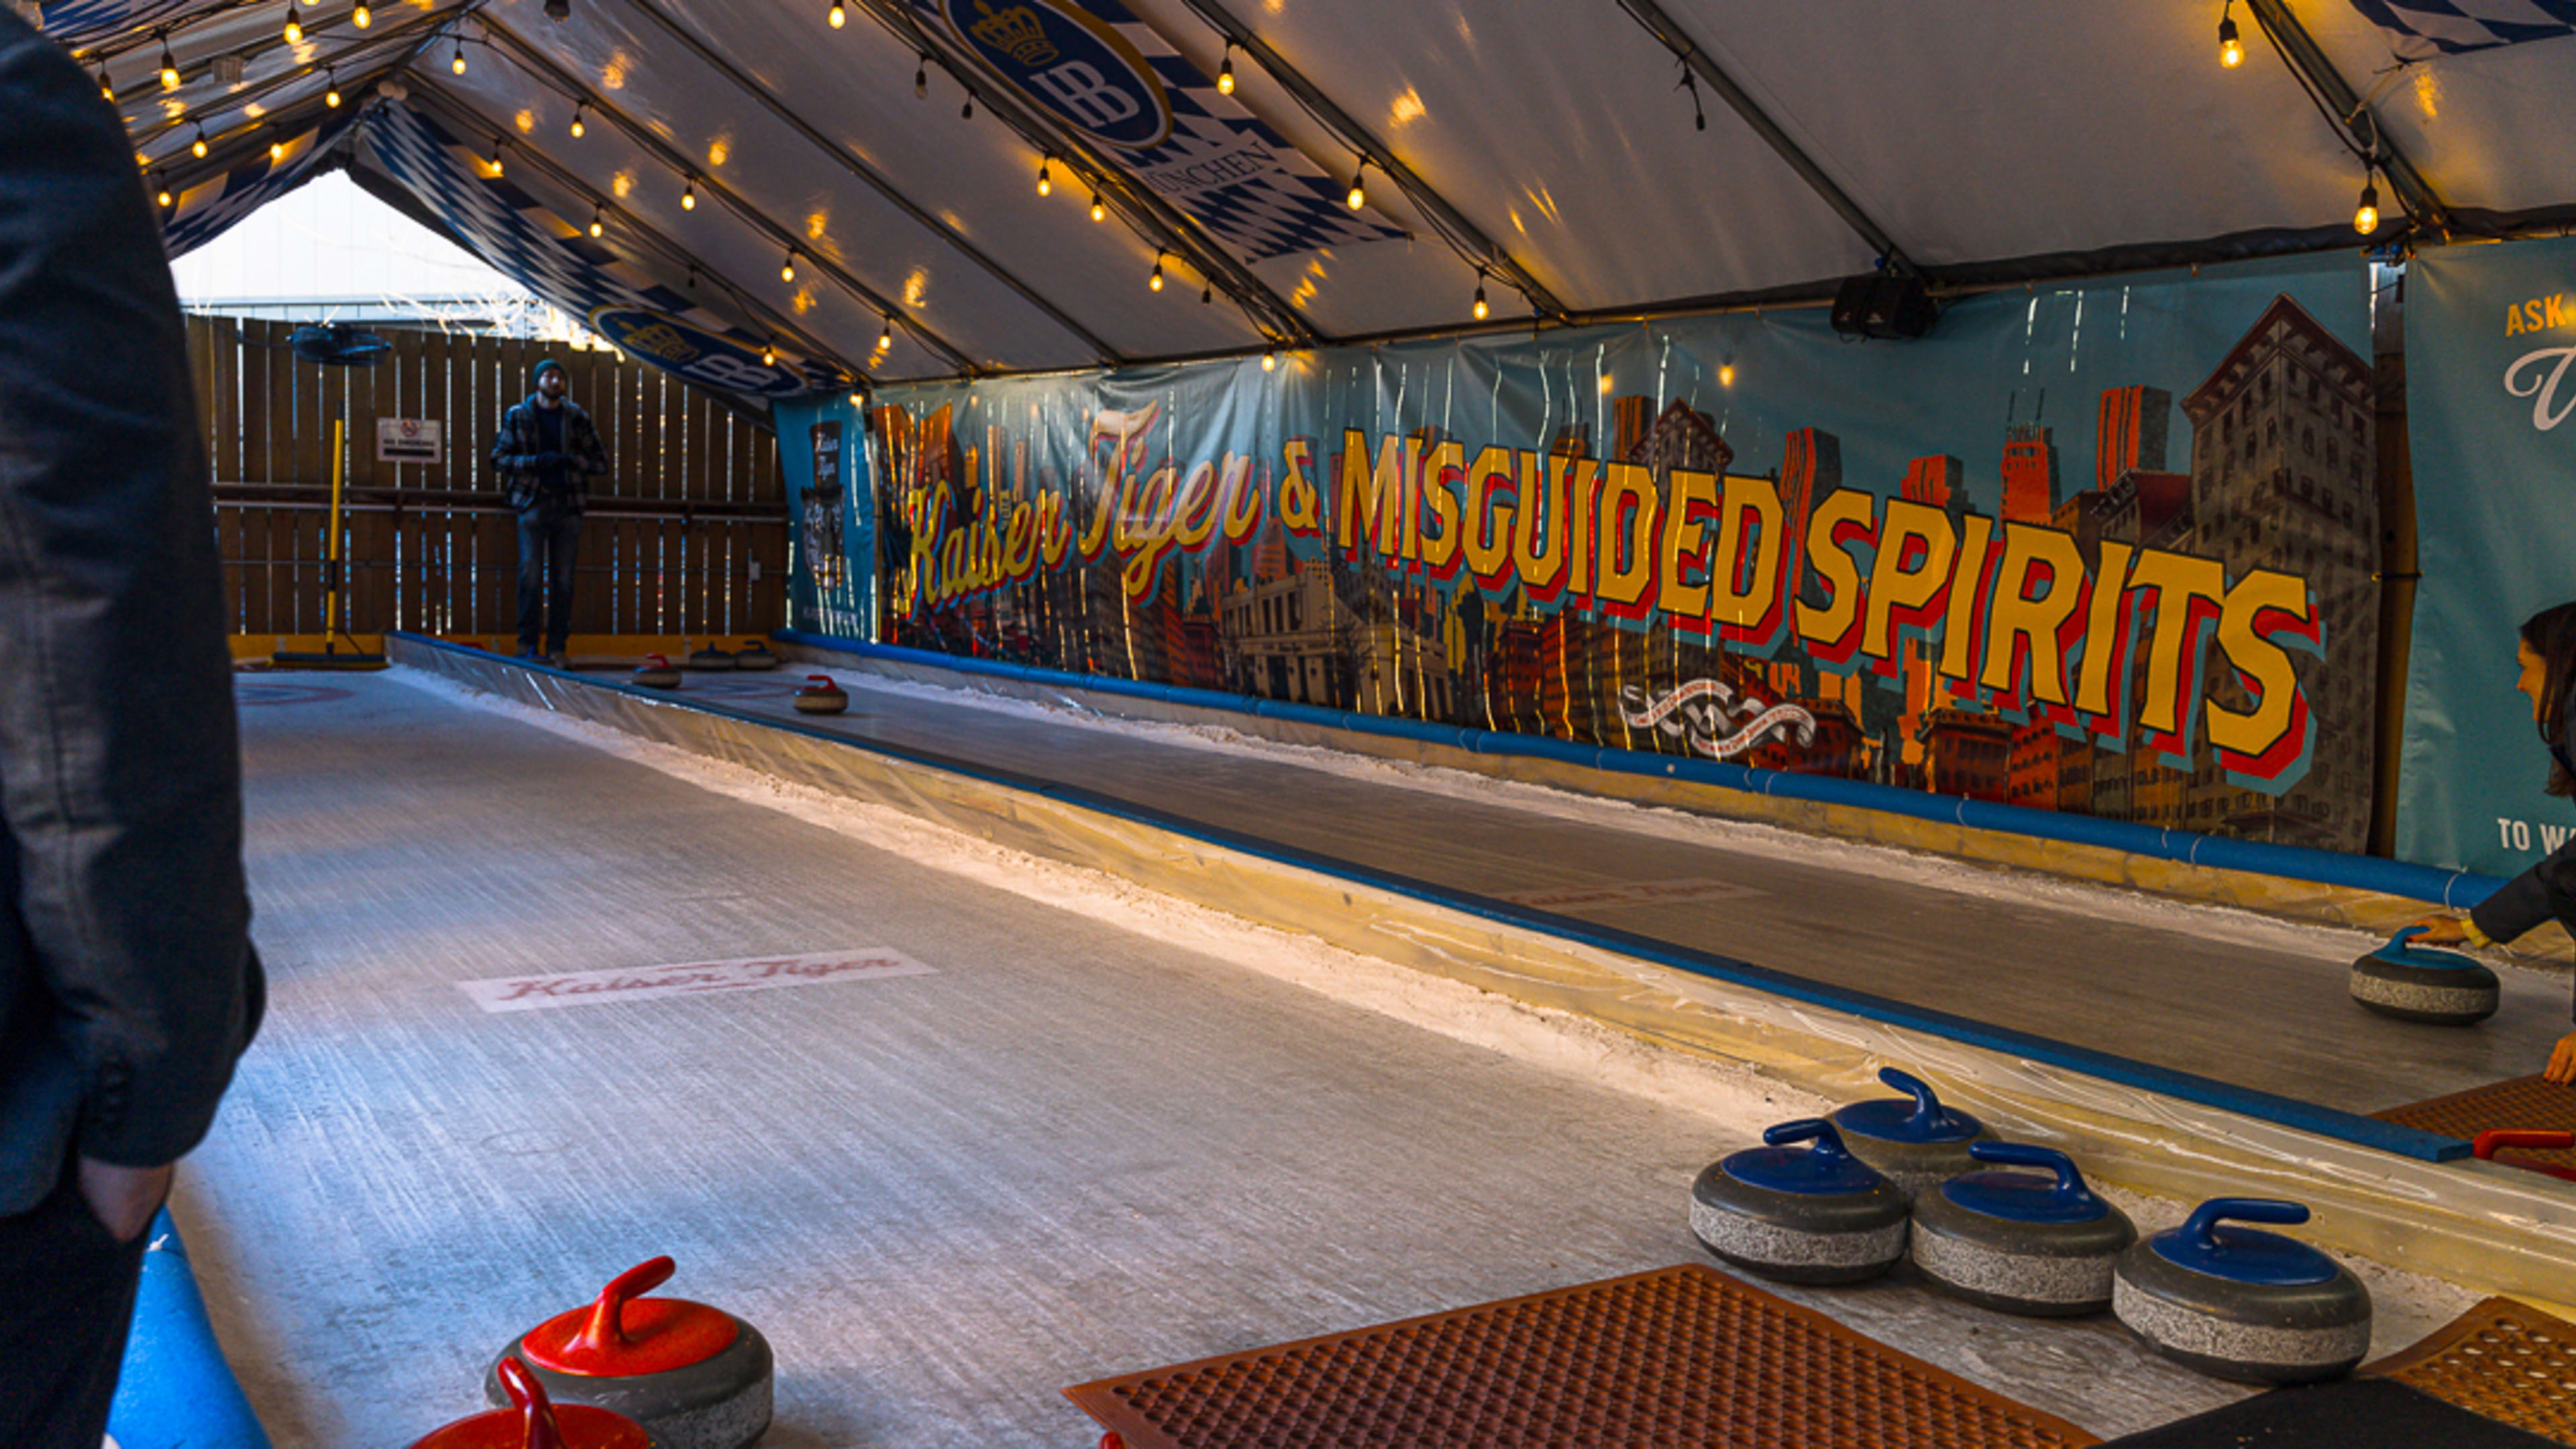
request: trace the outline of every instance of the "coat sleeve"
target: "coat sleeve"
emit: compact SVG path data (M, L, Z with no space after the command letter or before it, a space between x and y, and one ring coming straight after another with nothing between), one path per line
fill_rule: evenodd
M513 405L505 411L493 445L490 461L496 472L502 475L505 485L510 475L529 475L538 471L539 465L534 447L534 430L523 423L524 405Z
M53 44L0 15L0 296L0 631L9 640L9 668L0 671L0 809L18 864L6 906L34 979L19 983L21 1002L50 997L56 1042L82 1074L77 1150L115 1164L146 1167L180 1157L202 1137L256 1022L261 996L242 867L238 744L206 466L171 273L121 125L98 91ZM154 699L137 700L137 680L150 680Z

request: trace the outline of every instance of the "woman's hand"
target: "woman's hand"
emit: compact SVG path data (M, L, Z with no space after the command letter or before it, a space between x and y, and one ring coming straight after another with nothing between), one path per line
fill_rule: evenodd
M2468 943L2469 920L2465 917L2433 916L2414 921L2411 928L2423 932L2412 939L2411 944L2426 946L2464 945Z
M2558 1040L2543 1074L2546 1081L2562 1084L2576 1082L2576 1032L2571 1032Z

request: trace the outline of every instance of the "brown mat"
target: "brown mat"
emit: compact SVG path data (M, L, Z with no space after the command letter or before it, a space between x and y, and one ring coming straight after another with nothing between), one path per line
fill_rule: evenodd
M2535 1074L2370 1114L2377 1119L2472 1142L2481 1131L2496 1129L2576 1130L2576 1087L2552 1084ZM2511 1165L2535 1165L2576 1169L2576 1150L2516 1149L2498 1153L2496 1160Z
M2364 1368L2363 1373L2393 1378L2434 1397L2562 1444L2576 1446L2576 1325L2504 1297L2488 1298L2408 1350Z
M1685 1265L1098 1381L1064 1392L1132 1449L1368 1449L1372 1446L1583 1447L1723 1445L1756 1449L1906 1449L1910 1446L2090 1446L2100 1441L2069 1423L2029 1409L1703 1265Z

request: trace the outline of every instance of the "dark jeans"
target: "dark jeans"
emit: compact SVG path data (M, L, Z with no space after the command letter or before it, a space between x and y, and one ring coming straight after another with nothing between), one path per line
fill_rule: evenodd
M104 1436L128 1334L148 1229L132 1243L117 1243L91 1211L68 1164L54 1193L30 1211L0 1220L0 1335L0 1443L15 1449L98 1449Z
M518 513L519 558L517 635L521 652L538 651L541 641L544 653L563 653L568 639L581 519L581 515L540 505Z

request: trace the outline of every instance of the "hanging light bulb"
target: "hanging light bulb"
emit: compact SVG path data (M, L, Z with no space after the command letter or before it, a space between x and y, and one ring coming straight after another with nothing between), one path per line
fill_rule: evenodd
M1721 386L1729 387L1733 386L1735 370L1732 363L1724 363L1719 370L1719 379Z
M157 189L156 200L159 207L164 210L170 210L174 204L173 194L165 183Z
M882 352L890 350L893 340L893 316L889 313L885 318L880 336L877 342L877 351Z
M451 62L451 73L461 76L467 73L467 62L462 47L460 38L455 45Z
M773 342L765 342L762 357L763 365L775 367L777 363L778 356Z
M1217 80L1217 86L1221 94L1229 96L1235 93L1236 82L1231 60L1232 43L1228 40Z
M2232 0L2227 0L2222 9L2222 18L2218 29L2219 51L2222 67L2232 69L2240 66L2244 58L2244 48L2240 40L2238 27L2232 18Z
M1366 204L1366 196L1364 186L1364 176L1367 160L1364 156L1354 174L1354 179L1346 197L1346 202L1350 210L1357 211L1363 209Z
M1092 197L1089 210L1090 218L1096 222L1105 221L1107 210L1101 197L1096 191Z
M1265 351L1261 360L1261 366L1265 373L1274 371L1277 365L1277 356L1275 351Z
M927 65L929 57L927 52L922 52L919 59L914 80L914 87L917 100L926 100L927 92Z
M165 39L160 58L159 79L161 87L166 91L174 91L180 87L182 80L176 61Z
M572 138L579 139L584 136L586 129L584 114L587 102L580 102L570 123L569 133Z
M1489 305L1481 272L1473 300L1472 313L1475 320L1480 321L1485 320L1489 314Z
M284 141L273 141L268 148L270 160L274 164L283 160L286 149Z
M1050 170L1051 157L1043 157L1038 171L1037 192L1041 197L1050 196L1052 188L1051 169Z
M296 9L296 0L288 0L288 14L283 32L285 44L292 46L299 45L303 42L303 30Z
M1154 266L1148 281L1149 290L1157 292L1162 290L1165 282L1163 266L1163 252L1158 248Z
M372 23L372 14L369 6L362 0L353 9L351 17L352 24L359 29L367 29Z
M795 265L796 255L795 251L790 250L783 261L780 273L782 281L792 283L795 279Z
M594 239L602 237L604 233L604 203L595 203L593 218L589 225L589 235Z
M104 98L113 103L116 99L112 78L103 60L98 75L100 88Z
M974 93L969 89L961 109L961 119L971 120L974 112Z
M2361 192L2353 220L2354 231L2365 236L2372 234L2377 228L2380 220L2374 170L2366 174L2365 185Z
M833 0L827 16L829 27L836 30L845 28L847 17L846 10L843 0Z
M342 103L342 96L336 84L336 72L326 69L326 85L325 98L326 106L333 109L339 108Z
M1203 288L1201 300L1203 306L1212 304L1213 294L1212 282L1203 281Z
M198 124L195 129L190 149L193 156L199 159L205 158L209 153L209 145L203 133L202 124Z
M684 210L694 210L697 203L694 188L694 182L692 178L685 183L683 195L679 202Z
M489 159L492 174L497 177L503 173L503 148L506 142L506 137L496 134Z

